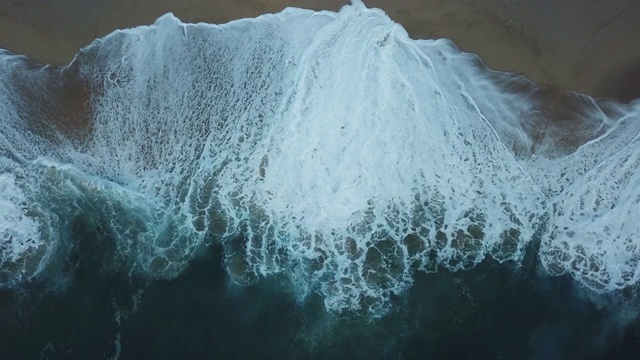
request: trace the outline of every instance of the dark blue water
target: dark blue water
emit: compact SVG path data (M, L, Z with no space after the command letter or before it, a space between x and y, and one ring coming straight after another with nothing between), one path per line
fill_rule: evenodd
M624 308L618 297L591 299L568 277L548 277L539 272L535 256L529 256L519 268L487 260L471 271L453 273L444 271L433 274L417 273L415 283L408 293L392 298L393 309L383 318L371 319L367 314L326 312L320 296L313 295L297 303L285 278L269 277L252 286L241 287L231 282L223 268L222 249L216 245L196 259L182 275L172 281L150 281L103 269L101 262L105 252L86 233L67 265L69 278L66 287L54 289L42 283L29 283L18 289L0 292L0 359L66 359L111 358L118 354L120 359L231 358L260 359L286 358L431 359L634 359L640 354L640 322L623 320Z

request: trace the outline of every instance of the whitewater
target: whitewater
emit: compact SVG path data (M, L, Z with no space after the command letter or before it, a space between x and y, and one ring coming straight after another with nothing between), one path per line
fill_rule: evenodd
M539 86L521 76L488 70L475 55L462 52L450 40L414 40L382 11L356 3L335 12L294 9L221 25L184 23L169 13L150 26L117 31L81 50L70 65L62 68L30 67L24 57L0 52L0 287L14 287L39 279L56 282L68 276L63 265L78 242L78 226L96 229L95 242L106 243L105 266L151 279L173 279L207 246L222 244L228 276L239 284L250 284L275 274L285 275L300 300L312 293L320 294L327 310L385 314L393 294L402 294L411 286L415 272L455 271L471 269L489 256L500 262L521 262L527 250L534 251L543 269L550 275L569 275L595 294L635 288L640 278L640 142L640 102L622 103ZM75 115L56 110L69 94L87 95Z

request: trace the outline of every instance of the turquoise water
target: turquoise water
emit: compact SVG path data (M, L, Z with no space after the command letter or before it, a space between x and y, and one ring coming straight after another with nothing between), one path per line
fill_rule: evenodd
M24 57L0 52L0 281L3 339L0 354L10 358L142 358L211 357L268 358L581 358L630 357L637 351L637 282L640 277L637 216L640 212L640 106L541 87L518 75L489 71L475 55L463 53L449 40L413 40L381 11L355 3L336 13L295 9L221 25L183 23L168 13L151 26L117 31L81 50L70 65L60 68L34 66Z

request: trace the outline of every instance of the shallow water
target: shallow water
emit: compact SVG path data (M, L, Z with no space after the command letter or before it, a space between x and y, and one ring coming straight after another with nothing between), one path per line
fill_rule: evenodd
M640 212L640 102L625 104L537 86L521 76L490 71L474 55L462 53L448 40L413 40L381 11L355 4L335 13L296 9L221 25L185 24L168 14L151 26L115 32L82 50L68 67L57 68L30 66L26 58L0 53L0 204L0 284L4 311L2 327L11 334L0 351L13 357L148 357L298 357L461 358L600 358L615 350L620 357L637 352L638 223L634 220Z

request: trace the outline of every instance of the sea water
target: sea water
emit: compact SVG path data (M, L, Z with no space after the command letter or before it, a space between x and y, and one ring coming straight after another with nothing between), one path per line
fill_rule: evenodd
M381 357L441 356L472 357L467 347L478 348L476 356L527 353L529 357L568 356L573 350L555 342L584 343L577 326L593 326L592 336L607 342L623 324L636 318L636 286L640 276L638 238L640 231L640 102L625 104L539 86L519 75L489 71L475 55L463 53L449 40L413 40L381 11L355 3L336 12L295 9L220 25L183 23L169 13L152 25L117 31L81 50L70 65L62 68L30 67L26 58L4 52L0 54L0 282L7 311L3 328L22 322L23 333L37 332L39 355L56 358L99 351L105 357L178 354L271 357L289 352L295 356L369 356L367 348L353 348L352 342L370 344ZM43 321L45 309L89 316L92 321ZM134 344L132 335L157 330L168 326L167 340L156 334L146 347ZM508 327L519 327L503 314L518 314L524 334L507 347ZM568 320L540 324L540 313L566 316ZM483 340L484 348L473 341L451 352L470 333ZM529 311L515 305L527 298L537 301ZM248 336L257 344L249 349L235 346ZM605 346L591 344L578 352L607 351ZM486 330L506 339L491 345ZM18 335L2 347L9 355ZM205 312L192 313L192 302ZM585 303L575 308L565 305L577 301ZM495 307L514 307L502 314Z

